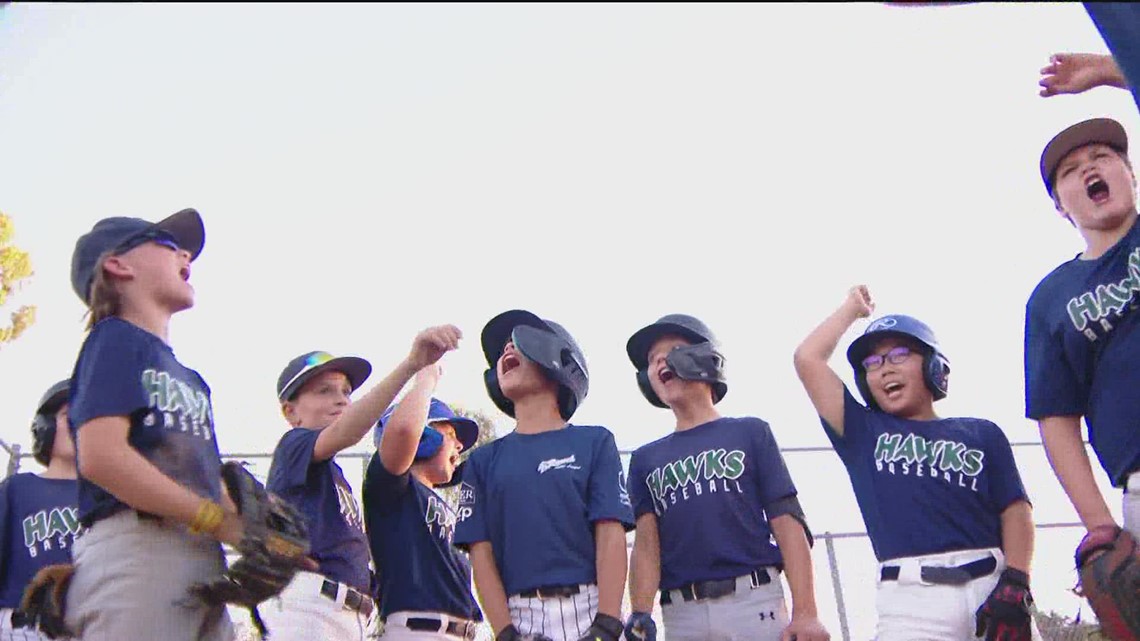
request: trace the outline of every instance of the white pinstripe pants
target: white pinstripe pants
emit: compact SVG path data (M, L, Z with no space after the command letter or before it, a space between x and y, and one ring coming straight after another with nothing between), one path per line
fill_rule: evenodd
M512 622L521 634L541 634L555 641L576 641L584 635L592 623L598 608L598 587L593 584L583 584L579 593L571 596L554 598L526 598L516 595L508 598L508 607Z
M13 611L11 608L0 608L0 641L50 641L47 637L39 633L37 630L25 627L17 628L12 628L11 623L11 615Z
M1136 537L1140 537L1140 472L1135 472L1129 478L1127 482L1127 488L1123 496L1123 527Z

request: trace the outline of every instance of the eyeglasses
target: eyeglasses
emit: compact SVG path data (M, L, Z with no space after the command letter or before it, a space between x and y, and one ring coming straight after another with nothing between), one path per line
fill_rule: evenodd
M902 364L913 352L909 347L903 346L899 346L890 350L884 355L872 355L865 357L862 361L862 366L867 373L876 370L888 361L893 364Z
M123 254L135 248L147 243L154 243L177 252L181 250L176 238L168 232L157 230L143 233L130 238L115 249L114 254L119 255Z

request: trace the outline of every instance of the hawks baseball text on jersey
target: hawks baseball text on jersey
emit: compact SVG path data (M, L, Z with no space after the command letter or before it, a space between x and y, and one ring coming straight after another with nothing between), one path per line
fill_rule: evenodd
M879 434L875 445L874 456L877 468L880 472L921 477L941 478L948 483L955 483L960 487L978 491L977 477L983 470L984 452L957 441L939 440L933 441L916 434L888 433Z
M210 399L203 392L184 382L168 372L151 369L147 369L142 372L141 382L148 395L150 407L163 413L163 429L189 433L207 440L213 440L213 420ZM151 428L157 422L153 413L144 418L144 424Z
M683 501L706 494L721 492L744 493L739 480L744 471L745 453L740 450L709 449L697 454L673 461L650 471L646 483L654 499L656 513L659 517L670 505L675 505L679 499Z

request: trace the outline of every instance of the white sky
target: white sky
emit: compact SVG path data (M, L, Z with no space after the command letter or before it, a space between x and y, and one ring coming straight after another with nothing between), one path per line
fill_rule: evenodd
M1077 97L1038 98L1038 71L1053 51L1107 51L1080 4L984 5L919 9L873 5L279 5L8 5L0 16L0 208L15 219L18 245L31 252L37 275L11 302L38 305L37 325L0 355L0 438L27 446L33 405L49 384L69 374L82 338L82 307L68 285L73 241L102 216L127 215L156 220L189 205L203 212L208 240L193 273L198 305L173 320L171 339L179 358L202 373L213 389L219 441L225 452L271 451L285 425L276 409L274 382L288 359L313 348L365 356L375 365L374 383L405 354L417 329L452 322L467 333L462 349L446 358L441 398L494 413L483 387L479 330L493 314L523 307L567 325L587 352L593 387L574 422L606 424L625 449L671 430L670 416L643 401L623 349L629 334L667 312L698 314L720 335L729 361L730 392L719 408L726 414L753 414L769 420L782 446L826 445L826 439L791 366L794 346L860 281L869 285L882 313L909 312L934 325L954 366L950 397L936 407L944 415L980 415L1000 423L1012 441L1038 441L1036 427L1022 417L1022 330L1024 301L1041 276L1082 249L1076 232L1056 216L1036 174L1040 147L1059 129L1087 116L1108 115L1139 132L1137 109L1127 92L1105 88ZM863 531L847 477L833 453L786 455L815 531ZM1071 553L1079 532L1040 532L1033 588L1041 608L1076 614ZM871 546L862 540L837 542L854 638L869 636L873 620ZM1018 458L1040 522L1075 520L1039 448L1023 448ZM820 608L839 639L822 545L816 548ZM834 362L850 381L842 352L861 324L843 342Z

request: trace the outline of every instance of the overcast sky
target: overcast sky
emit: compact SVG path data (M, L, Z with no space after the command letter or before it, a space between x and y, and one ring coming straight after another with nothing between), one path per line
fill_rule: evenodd
M32 254L36 275L11 301L38 305L37 325L0 353L0 438L27 446L34 403L50 383L69 375L83 337L83 307L68 284L74 240L101 217L125 215L157 220L187 206L200 209L207 229L205 250L192 271L198 304L172 321L171 341L180 360L200 371L212 387L219 442L225 452L271 451L285 427L273 393L277 375L290 358L313 349L365 356L375 365L372 385L402 358L419 328L453 322L466 333L460 351L446 357L440 397L499 417L483 388L479 331L499 311L521 306L565 325L585 348L592 387L574 422L607 425L626 449L668 433L672 417L642 399L623 348L632 332L668 312L697 314L719 334L728 360L730 389L719 410L768 419L782 446L824 446L827 441L791 366L794 346L860 282L869 285L882 313L911 313L934 326L953 365L950 396L936 406L940 414L990 417L1015 441L1039 441L1035 425L1023 418L1022 332L1025 300L1045 273L1083 248L1077 233L1056 215L1036 173L1041 146L1058 130L1085 117L1106 115L1137 132L1137 109L1128 93L1113 89L1048 99L1037 97L1038 72L1053 51L1107 51L1080 3L979 5L921 9L864 4L782 5L8 5L0 14L0 209L15 219L18 244ZM846 474L833 452L786 455L813 527L819 531L863 531ZM1076 614L1071 553L1081 534L1073 529L1041 532L1033 587L1041 607ZM837 543L856 639L871 631L874 561L866 540ZM1041 522L1076 520L1038 447L1018 449L1021 469ZM823 545L816 547L821 608L838 639ZM861 324L843 342L834 363L850 383L842 352Z

